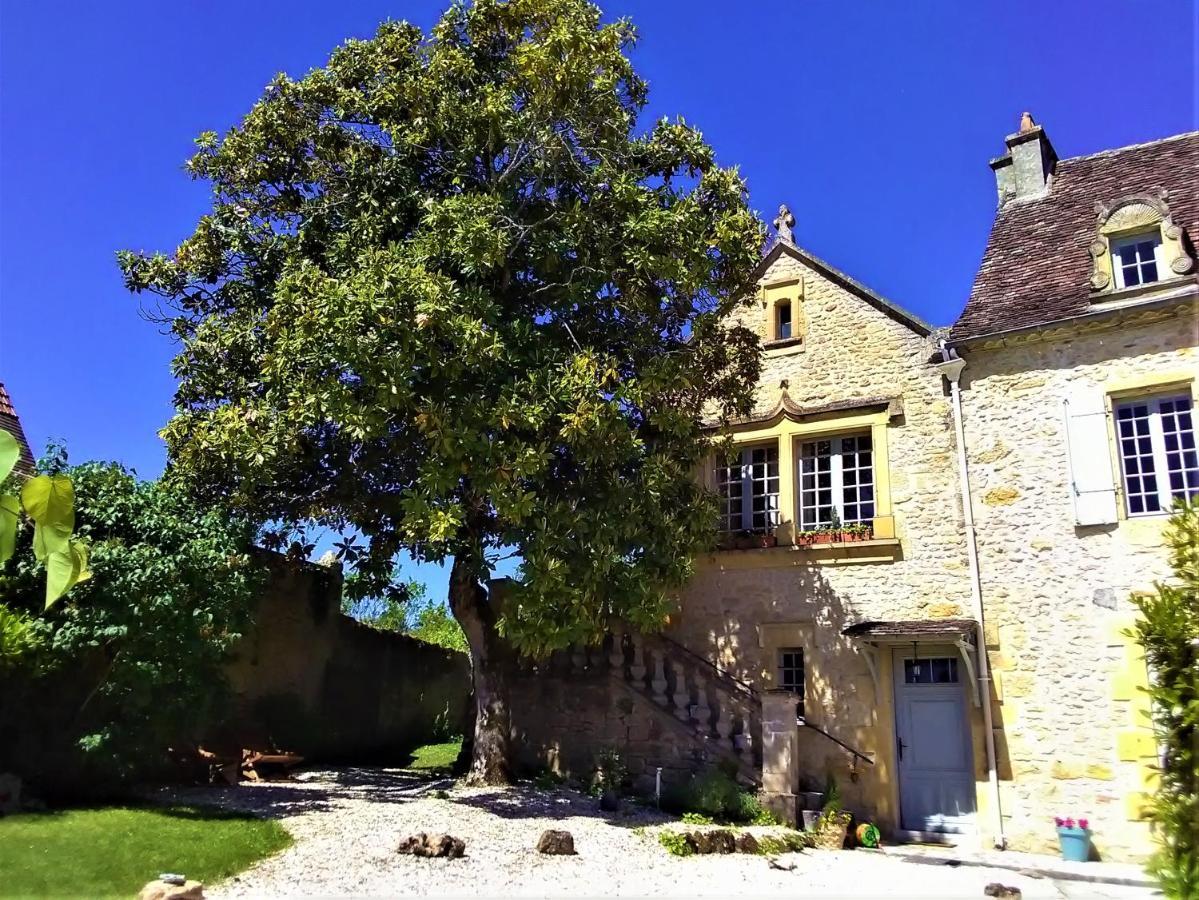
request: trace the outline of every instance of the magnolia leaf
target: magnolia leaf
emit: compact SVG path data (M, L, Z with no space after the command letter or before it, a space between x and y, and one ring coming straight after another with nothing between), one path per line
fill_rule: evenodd
M79 571L75 581L75 585L84 582L92 577L92 572L88 569L89 553L87 545L79 541L72 540L70 543L70 549L73 556L75 556L79 563Z
M12 471L20 457L20 446L14 437L6 431L0 430L0 481L4 480Z
M66 527L69 532L73 530L75 517L73 485L68 477L60 475L55 476L41 475L27 481L21 490L21 501L27 515L40 525L61 525Z
M80 572L80 557L69 550L63 551L54 551L47 556L46 563L47 572L45 609L49 609L53 604L70 590L78 581Z
M17 497L13 495L0 495L0 564L6 562L14 553L16 536L19 518L19 502Z
M35 558L41 562L45 562L50 553L68 550L71 534L71 528L64 525L53 524L47 525L35 524L33 546Z

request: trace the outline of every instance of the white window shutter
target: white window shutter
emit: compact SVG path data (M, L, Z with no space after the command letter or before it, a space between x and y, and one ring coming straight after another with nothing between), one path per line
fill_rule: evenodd
M1107 409L1103 393L1096 390L1072 392L1065 400L1064 405L1070 485L1077 525L1111 524L1117 522L1116 485L1111 463L1108 435Z

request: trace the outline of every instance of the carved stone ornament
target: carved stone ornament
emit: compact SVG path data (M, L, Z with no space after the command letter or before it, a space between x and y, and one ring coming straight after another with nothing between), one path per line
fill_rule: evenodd
M1091 288L1095 291L1102 291L1114 286L1110 245L1112 239L1141 230L1148 230L1155 226L1160 227L1162 255L1173 274L1182 276L1194 270L1195 260L1186 252L1181 228L1173 222L1168 203L1168 192L1160 189L1152 193L1131 195L1120 199L1111 204L1096 203L1096 238L1089 244L1089 252L1092 258Z
M779 206L779 215L772 221L777 233L777 237L779 241L794 245L794 241L793 228L795 224L795 219L789 208L785 203Z

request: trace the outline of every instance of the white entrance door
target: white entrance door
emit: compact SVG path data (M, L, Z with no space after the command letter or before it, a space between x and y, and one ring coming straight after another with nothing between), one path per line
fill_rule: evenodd
M918 648L918 652L894 650L896 741L896 754L898 759L901 827L913 831L955 833L973 829L975 808L975 788L970 734L966 717L966 695L960 658L953 648Z

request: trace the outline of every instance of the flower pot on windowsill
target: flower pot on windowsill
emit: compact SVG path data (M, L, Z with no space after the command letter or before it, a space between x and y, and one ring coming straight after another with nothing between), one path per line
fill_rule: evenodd
M846 543L866 541L872 539L873 535L871 530L860 529L858 530L843 530L839 535L840 541Z
M738 545L743 549L757 549L777 546L777 539L773 533L753 533L743 537Z
M796 537L796 542L801 546L809 546L813 545L834 543L840 534L831 530L818 530L816 531L800 532Z

